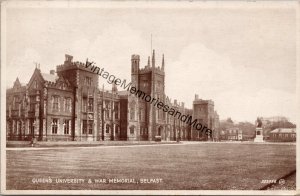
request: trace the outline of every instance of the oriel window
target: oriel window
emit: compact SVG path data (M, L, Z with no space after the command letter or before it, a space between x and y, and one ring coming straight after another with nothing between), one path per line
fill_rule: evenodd
M110 125L107 124L106 127L106 133L109 133L110 131Z
M87 98L84 97L82 100L83 102L83 106L82 111L85 112L87 111Z
M58 110L59 102L59 96L53 96L53 102L52 109L54 110Z
M71 112L71 98L66 98L65 103L65 111L67 112Z
M88 103L88 112L93 112L93 98L89 98Z
M91 86L92 85L92 81L91 77L85 77L85 82L87 86Z

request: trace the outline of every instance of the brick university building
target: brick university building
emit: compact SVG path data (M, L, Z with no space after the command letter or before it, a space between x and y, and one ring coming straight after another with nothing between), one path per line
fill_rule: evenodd
M22 85L17 77L12 88L6 90L6 130L8 140L29 140L34 137L39 140L48 141L56 140L75 141L128 140L153 140L158 136L163 140L167 141L178 140L206 140L211 139L218 140L219 134L219 118L217 113L214 109L214 105L213 101L200 99L196 94L192 109L186 108L183 102L173 101L165 94L165 67L164 56L159 67L156 64L155 54L153 50L152 58L148 57L148 63L144 68L140 68L140 55L132 55L131 60L131 80L132 84L152 97L157 97L170 107L172 107L184 114L188 114L192 116L204 125L213 130L212 139L187 124L155 107L151 104L143 100L138 98L127 91L117 89L116 85L113 85L111 90L107 91L98 86L99 82L99 75L86 68L84 63L73 61L73 57L66 54L64 64L56 66L56 70L51 70L50 73L43 73L37 66L30 80L26 85Z

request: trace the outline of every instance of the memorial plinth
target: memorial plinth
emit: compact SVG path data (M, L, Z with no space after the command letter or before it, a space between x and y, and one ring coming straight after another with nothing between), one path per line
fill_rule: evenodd
M263 129L259 127L256 127L256 136L254 140L254 142L264 142L263 137Z

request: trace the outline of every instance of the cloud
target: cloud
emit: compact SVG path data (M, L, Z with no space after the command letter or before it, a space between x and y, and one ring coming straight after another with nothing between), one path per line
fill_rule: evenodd
M150 53L148 45L149 45L148 41L144 40L140 32L125 23L119 22L110 25L110 26L102 30L97 36L91 37L84 36L80 37L75 37L69 44L63 43L55 43L61 46L59 47L53 47L51 52L56 55L50 57L48 56L41 57L39 53L35 49L29 48L24 49L24 52L17 58L10 60L9 64L14 66L8 66L8 73L13 73L14 76L19 76L22 82L27 83L32 75L34 68L33 62L40 62L42 72L48 73L50 69L55 69L56 65L63 64L64 58L64 54L69 54L73 56L75 61L85 62L87 58L92 61L96 62L96 65L102 68L120 78L130 80L131 78L131 54L141 54L141 67L146 66L147 57ZM105 88L109 89L112 87L105 80L100 77L100 86L105 85ZM8 82L7 86L12 86L13 82L17 78L8 78ZM16 71L14 67L18 67ZM32 69L28 69L29 66Z
M185 47L182 51L179 57L178 61L166 63L166 70L167 94L169 94L173 97L177 97L182 100L186 100L187 104L191 106L194 94L198 94L202 98L209 99L213 99L217 93L228 90L232 86L236 85L235 82L234 68L232 66L229 58L216 53L208 48L204 45L200 43L194 43Z
M166 81L165 85L166 93L172 100L176 99L181 102L185 102L185 107L192 108L192 104L195 94L199 94L199 97L203 99L212 99L215 103L215 108L220 115L221 120L230 116L235 120L255 120L257 116L263 116L284 115L295 121L296 114L295 110L296 100L296 94L292 91L285 91L275 87L280 85L284 87L292 84L283 77L290 72L281 74L281 75L266 71L264 67L237 65L233 64L227 53L221 53L217 52L201 42L187 42L185 47L183 47L176 57L169 57L167 52L173 49L171 48L165 51L165 64ZM144 38L141 30L134 28L126 23L116 22L104 28L96 36L87 36L83 35L74 37L66 43L57 43L58 47L53 47L51 51L54 56L45 55L41 57L42 51L30 47L24 48L16 58L12 58L8 61L7 72L7 86L11 86L18 75L22 83L27 83L32 75L34 68L33 62L40 62L42 71L47 72L58 64L62 64L64 60L64 53L73 55L75 61L80 61L85 62L86 58L95 62L97 66L102 67L111 74L123 79L130 80L130 71L131 63L130 59L132 54L139 54L141 58L140 66L143 67L147 62L147 58L150 54L149 47L149 40ZM156 51L157 66L161 65L161 51ZM105 80L100 77L100 87L104 84L106 89L112 88Z
M15 76L19 77L21 83L28 83L32 75L33 71L35 68L34 64L37 63L35 62L40 63L41 61L41 57L39 53L35 49L31 48L27 48L22 51L21 56L17 56L10 61L8 62L7 71L6 85L7 87L11 87L16 79Z
M100 34L93 39L88 39L84 38L74 41L71 46L66 50L77 60L85 62L86 58L88 57L90 61L96 62L96 66L103 68L110 73L122 79L130 80L131 60L131 54L141 54L141 66L146 64L147 56L147 43L142 37L139 31L135 30L128 25L124 23L117 23L104 30L101 34ZM111 88L100 76L101 87L103 83L107 88Z
M261 69L252 67L238 66L233 66L230 59L226 55L219 54L200 43L193 43L184 48L179 56L178 61L170 62L166 64L166 90L168 95L185 102L187 107L192 108L192 102L194 98L194 94L198 94L201 99L212 99L215 103L215 110L217 110L221 119L231 117L235 120L241 121L254 119L258 116L265 116L284 115L292 120L296 120L296 93L283 91L278 89L270 89L265 84L274 80L274 77ZM274 82L279 82L275 80Z
M289 118L294 122L296 122L296 96L295 94L282 91L278 90L268 89L262 89L258 91L252 93L244 93L239 91L233 90L221 93L215 98L216 107L222 119L224 119L227 117L232 117L232 119L240 121L250 120L253 119L253 123L257 116L269 117L270 116L285 116Z

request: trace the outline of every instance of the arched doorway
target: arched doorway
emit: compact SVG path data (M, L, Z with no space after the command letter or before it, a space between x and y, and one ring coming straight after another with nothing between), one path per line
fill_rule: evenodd
M157 127L156 136L155 137L160 140L160 141L165 139L164 129L162 125L160 125Z
M163 127L161 126L159 126L157 130L157 136L161 136L162 135Z

